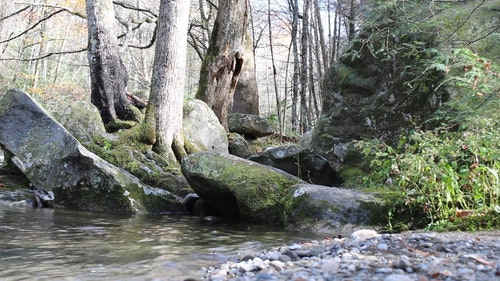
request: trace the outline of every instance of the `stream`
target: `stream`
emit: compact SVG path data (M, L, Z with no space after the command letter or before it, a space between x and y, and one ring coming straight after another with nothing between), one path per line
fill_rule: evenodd
M282 244L288 244L313 237L302 234L285 232L282 228L265 225L219 223L204 223L199 218L179 215L146 215L120 216L77 211L46 209L28 209L0 207L0 280L183 280L188 277L202 279L204 275L203 268L223 262L240 258L251 252Z

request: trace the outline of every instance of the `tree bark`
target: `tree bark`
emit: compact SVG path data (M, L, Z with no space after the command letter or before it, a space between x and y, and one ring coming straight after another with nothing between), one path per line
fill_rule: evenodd
M243 51L248 19L248 0L221 0L210 40L210 44L200 70L200 80L196 98L203 100L214 112L223 126L227 129L227 118L230 106L232 102L234 93L243 65Z
M118 51L118 43L114 26L115 14L113 4L111 0L87 0L86 4L88 31L88 51L87 55L90 69L91 87L91 101L98 109L105 124L116 122L117 119L138 121L139 118L136 112L129 103L126 96L126 89L128 78L127 72Z
M310 62L308 61L309 41L308 43L309 29L309 16L310 0L304 0L303 5L302 27L301 40L301 59L300 86L300 120L299 133L303 133L308 130L309 125L308 110L308 101L307 96L308 90L308 83L311 81L308 81L308 65Z
M298 38L299 16L299 9L298 0L293 0L292 11L292 24L291 39L292 43L293 63L292 93L291 116L291 128L294 133L298 130L298 118L297 111L299 91L300 80L300 63L298 45Z
M281 109L282 111L281 100L280 95L278 90L277 73L274 54L273 41L273 35L272 30L273 28L271 18L271 0L268 0L268 12L267 19L268 23L269 41L269 45L271 58L273 77L274 93L275 95L276 109L278 120L279 130L279 134L282 135L283 133L283 125L284 121L282 118ZM285 103L285 108L286 110L286 101Z
M231 112L236 113L242 113L259 115L259 95L257 85L255 65L255 60L253 50L252 40L247 31L247 38L243 50L244 64L238 80L234 94L233 103L232 102Z
M145 126L149 140L153 145L153 150L158 153L167 157L172 160L174 155L179 160L186 155L182 133L182 116L186 70L187 44L187 33L189 18L189 1L161 0L158 21L158 37L156 41L155 54L149 101L146 113Z

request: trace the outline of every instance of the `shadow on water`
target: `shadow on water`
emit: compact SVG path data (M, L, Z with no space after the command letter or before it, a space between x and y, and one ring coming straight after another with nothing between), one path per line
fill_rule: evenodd
M230 260L235 260L249 253L272 246L312 237L301 237L293 233L288 233L277 227L260 225L223 223L217 224L202 223L199 218L176 215L152 215L118 216L75 211L44 209L0 209L0 280L182 280L188 277L203 278L202 268Z

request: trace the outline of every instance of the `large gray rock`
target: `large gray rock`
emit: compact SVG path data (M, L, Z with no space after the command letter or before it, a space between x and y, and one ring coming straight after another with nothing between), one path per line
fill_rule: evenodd
M183 209L179 198L164 190L147 186L143 184L135 177L121 169L111 165L86 149L66 130L25 93L12 89L0 98L0 145L14 155L12 161L37 188L53 192L55 196L54 205L84 210L103 211L118 213L133 213L160 212Z
M387 224L387 213L389 209L391 198L389 195L384 196L374 193L364 192L341 188L304 184L299 184L291 188L285 200L284 207L284 224L288 230L309 231L318 233L341 234L347 234L352 232L357 229L370 227L376 229L378 229Z
M295 176L297 176L311 183L322 185L332 186L340 183L335 170L325 158L313 152L309 149L293 145L288 145L271 148L258 155L249 157L248 159L259 163L277 168Z
M194 190L205 202L211 208L223 216L235 218L241 217L254 222L282 224L282 209L281 200L288 192L289 188L295 184L305 182L282 171L231 155L211 152L199 152L184 158L181 165L182 172Z
M211 150L223 153L228 153L228 140L226 132L216 116L210 108L203 101L195 99L185 100L183 115L183 130L184 134L197 149L202 150Z
M100 136L105 135L106 131L98 110L93 104L87 101L76 101L68 104L58 104L55 108L50 110L50 114L58 121L79 141L82 143L86 143L93 142L95 136Z
M250 146L250 145L246 139L242 136L236 133L230 133L228 134L229 144L229 153L236 156L243 158L247 158L251 156L252 152Z
M270 135L274 133L272 128L266 119L256 115L239 113L234 113L228 115L228 128L229 132L237 133L245 136L245 137L253 139Z

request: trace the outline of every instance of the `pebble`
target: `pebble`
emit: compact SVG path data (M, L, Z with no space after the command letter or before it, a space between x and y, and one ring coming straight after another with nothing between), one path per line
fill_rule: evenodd
M379 234L372 230L355 231L349 238L326 238L322 240L306 241L273 248L261 253L255 253L238 262L231 261L215 267L207 268L204 280L223 281L290 280L294 281L311 280L363 280L386 281L422 281L433 280L496 281L500 280L500 230L467 233L459 232L438 233L430 232L410 232L395 234Z

